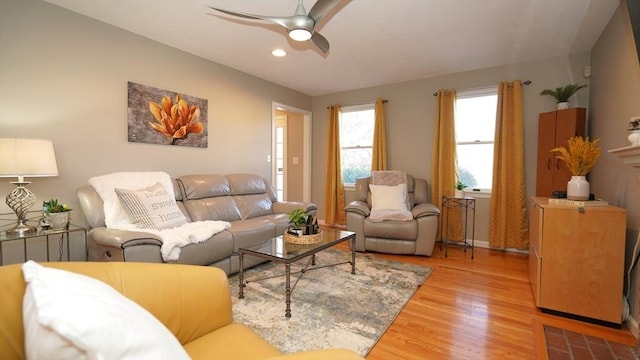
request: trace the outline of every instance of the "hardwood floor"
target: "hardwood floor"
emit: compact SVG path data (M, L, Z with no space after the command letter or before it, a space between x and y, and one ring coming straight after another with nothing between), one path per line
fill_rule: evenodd
M423 286L422 285L394 322L367 356L367 360L415 359L546 359L542 325L547 324L635 346L637 341L628 329L619 330L543 313L535 307L528 277L528 255L475 248L475 259L470 259L470 250L465 254L461 247L450 247L447 259L437 243L432 257L405 256L376 254L384 258L431 266L434 270Z

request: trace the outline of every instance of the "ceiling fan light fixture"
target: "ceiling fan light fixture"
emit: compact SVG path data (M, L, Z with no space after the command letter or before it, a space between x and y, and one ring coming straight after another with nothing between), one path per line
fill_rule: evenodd
M283 57L287 55L287 52L284 50L279 48L272 50L272 55L278 57Z
M305 29L293 29L288 33L290 38L296 41L305 41L309 40L312 36L312 34L309 30Z

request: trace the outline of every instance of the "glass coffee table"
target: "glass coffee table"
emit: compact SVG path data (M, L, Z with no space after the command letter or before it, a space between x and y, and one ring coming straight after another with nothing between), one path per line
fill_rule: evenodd
M300 278L305 272L325 267L351 263L351 274L355 274L355 233L346 231L328 229L324 229L323 232L322 240L313 244L293 244L285 242L284 238L280 236L271 239L261 244L245 248L239 248L239 299L244 298L244 288L249 281L244 281L243 259L245 255L253 256L269 260L273 262L285 265L285 301L286 305L285 316L291 318L291 293ZM315 254L326 249L348 240L351 253L351 260L343 262L319 266L315 266ZM291 264L306 258L309 258L308 262L302 270L294 272L293 274L299 274L292 288L291 285ZM266 280L266 278L254 279L250 281Z

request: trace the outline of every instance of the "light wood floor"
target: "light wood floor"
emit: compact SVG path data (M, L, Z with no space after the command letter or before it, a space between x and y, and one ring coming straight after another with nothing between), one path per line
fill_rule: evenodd
M383 258L431 266L434 270L423 286L422 285L394 322L367 356L367 360L411 359L546 359L546 355L542 325L547 324L635 346L636 340L627 328L618 330L543 313L535 307L528 277L528 255L476 248L474 260L470 258L470 250L465 254L461 247L450 247L447 259L437 244L432 257L403 256L376 254Z

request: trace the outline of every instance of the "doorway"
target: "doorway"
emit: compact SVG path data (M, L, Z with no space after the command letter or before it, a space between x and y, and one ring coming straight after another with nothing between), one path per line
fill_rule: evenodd
M311 112L280 103L272 102L272 182L277 193L279 201L311 201Z

